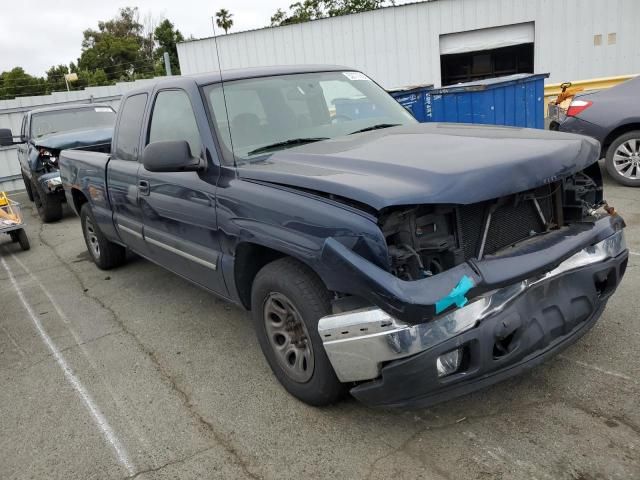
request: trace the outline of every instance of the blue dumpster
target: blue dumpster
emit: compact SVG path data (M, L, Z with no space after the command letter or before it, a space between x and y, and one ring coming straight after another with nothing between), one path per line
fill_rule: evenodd
M411 112L416 119L421 122L427 121L426 114L426 93L433 88L432 84L428 85L422 85L393 89L387 91L392 96L404 107Z
M425 95L425 122L450 122L501 125L544 129L544 80L550 74L519 74L459 84L432 90Z
M380 115L376 110L376 105L372 103L367 97L353 99L349 98L337 98L333 100L333 104L335 107L335 118L339 119L341 118L350 120L372 118Z

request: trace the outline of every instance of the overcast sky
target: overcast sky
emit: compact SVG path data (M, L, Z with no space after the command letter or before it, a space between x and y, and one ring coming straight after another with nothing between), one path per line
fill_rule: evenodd
M279 8L285 9L296 0L133 0L126 1L116 0L109 1L83 0L22 0L13 3L11 8L4 8L0 18L0 73L19 65L32 75L42 75L50 66L75 62L80 55L82 32L88 28L97 28L98 20L106 20L116 15L119 8L127 6L138 6L142 16L150 12L156 18L165 17L172 21L185 37L192 35L198 38L212 35L211 16L221 8L227 8L233 15L234 24L231 30L233 32L269 26L271 15ZM397 4L407 3L411 0L398 0Z

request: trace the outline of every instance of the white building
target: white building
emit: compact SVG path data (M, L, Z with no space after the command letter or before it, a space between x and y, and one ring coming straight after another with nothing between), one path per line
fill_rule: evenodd
M219 36L218 44L222 69L269 65L329 63L351 66L362 70L387 88L420 84L445 85L462 81L521 72L550 73L549 83L639 73L640 69L640 0L432 0L340 17L328 18L300 24L235 33ZM179 43L178 52L182 74L191 74L218 70L214 38Z

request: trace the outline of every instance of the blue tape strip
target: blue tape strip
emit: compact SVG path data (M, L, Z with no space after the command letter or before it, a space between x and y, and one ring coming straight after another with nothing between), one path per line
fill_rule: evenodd
M457 285L453 288L449 294L436 302L435 307L437 315L449 307L454 304L458 307L464 306L468 301L465 295L474 285L473 279L465 275L461 279Z

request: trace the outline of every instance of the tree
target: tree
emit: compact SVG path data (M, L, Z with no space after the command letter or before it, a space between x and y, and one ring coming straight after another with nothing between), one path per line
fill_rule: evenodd
M271 18L271 26L276 26L306 22L312 20L368 11L383 7L387 5L395 5L395 0L303 0L290 5L288 14L279 8Z
M224 9L220 9L216 14L216 23L218 27L222 28L227 35L229 29L232 27L233 23L232 17L234 16L228 10Z
M163 59L164 54L166 51L169 55L172 74L179 75L180 71L177 50L177 43L184 41L184 38L181 32L177 29L175 29L173 23L166 19L164 19L156 28L154 32L154 39L158 46L154 52L155 61L160 64L161 72L164 72Z
M82 52L78 62L78 70L92 72L100 69L105 72L109 80L130 80L144 76L153 76L154 72L153 59L151 55L153 48L153 38L145 38L144 33L144 27L139 18L138 8L121 8L118 15L111 20L98 22L98 30L88 29L83 33Z
M83 34L81 57L75 62L51 66L47 71L45 77L38 77L27 74L20 66L0 74L0 99L9 99L17 96L34 95L44 95L56 91L63 91L67 89L64 77L67 73L76 73L79 79L68 85L72 91L90 86L110 85L121 80L126 81L163 75L165 71L163 59L164 52L168 52L173 74L180 74L176 44L184 40L182 33L168 20L148 14L141 20L137 8L128 7L119 10L118 15L110 20L98 22L97 29L88 28ZM223 26L227 32L232 24L231 15L227 10L221 9Z
M285 12L280 8L278 8L278 10L271 17L271 25L272 27L282 25L284 21L287 17Z
M10 99L18 96L37 95L42 95L48 93L46 81L42 78L32 76L26 73L24 69L20 67L16 67L11 70L0 73L0 99Z

